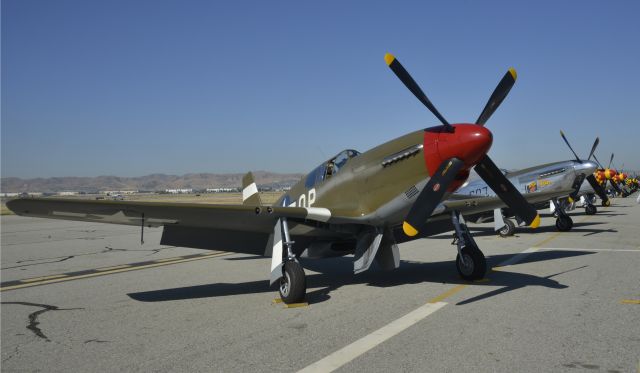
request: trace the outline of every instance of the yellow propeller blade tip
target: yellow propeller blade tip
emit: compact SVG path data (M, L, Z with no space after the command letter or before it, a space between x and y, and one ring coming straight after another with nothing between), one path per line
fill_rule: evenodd
M561 129L560 132L563 137L564 135L564 133Z
M408 223L407 222L403 222L403 230L406 235L410 237L412 237L418 234L418 231L412 226Z
M391 65L391 64L395 59L395 57L390 53L386 53L384 57L385 61L387 65Z
M535 218L530 225L531 228L537 228L540 224L541 219L539 213Z
M574 201L575 200L571 197L568 197L568 201L569 203L573 203Z
M516 79L517 81L517 74L516 70L512 67L509 68L509 72L515 81Z

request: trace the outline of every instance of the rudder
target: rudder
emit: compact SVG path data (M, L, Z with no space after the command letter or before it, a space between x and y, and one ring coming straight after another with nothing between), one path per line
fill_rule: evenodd
M252 173L249 172L243 177L242 184L243 189L242 192L243 205L259 206L263 205Z

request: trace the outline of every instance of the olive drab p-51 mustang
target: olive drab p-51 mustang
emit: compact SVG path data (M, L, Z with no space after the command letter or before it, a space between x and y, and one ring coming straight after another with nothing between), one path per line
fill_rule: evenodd
M222 205L113 201L92 201L53 199L19 199L8 202L7 206L18 215L155 227L163 226L162 244L271 256L271 284L278 282L280 294L284 302L293 303L304 300L307 282L298 257L319 258L354 254L354 273L366 271L375 259L382 268L390 269L397 268L400 260L397 243L412 240L455 228L458 253L455 267L464 279L482 279L486 270L485 258L467 228L462 215L485 210L481 201L446 201L447 197L464 183L472 167L505 204L529 226L538 227L540 220L538 213L511 184L487 154L492 144L492 134L484 125L507 95L516 81L516 71L510 68L501 80L475 123L451 124L441 115L394 55L386 54L385 61L398 78L440 121L441 125L412 132L362 153L354 150L346 150L315 168L272 206L263 205L250 172L243 180L243 205Z

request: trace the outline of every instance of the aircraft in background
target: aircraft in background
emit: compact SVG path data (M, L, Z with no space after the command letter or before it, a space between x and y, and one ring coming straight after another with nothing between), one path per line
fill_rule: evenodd
M366 271L375 259L384 269L398 268L400 259L397 243L428 236L440 232L442 228L454 229L457 239L456 268L462 277L469 280L482 278L486 271L486 261L468 229L462 216L492 209L497 199L492 199L488 208L482 199L447 200L466 181L472 167L509 209L527 224L537 228L541 219L537 212L503 174L487 154L492 144L492 134L484 125L505 98L516 81L516 71L510 68L501 80L475 123L450 124L439 112L396 58L388 53L384 61L412 93L441 121L441 125L412 132L362 153L354 150L346 150L319 165L286 193L272 206L262 205L252 174L247 174L243 181L243 205L209 205L205 204L47 199L18 199L7 202L7 206L18 215L97 222L155 227L163 226L162 244L272 256L270 283L278 282L280 295L286 304L303 301L306 291L306 278L298 257L321 258L354 254L354 273Z
M556 227L559 231L568 231L574 226L571 218L566 212L563 199L567 198L577 190L587 176L592 174L597 167L595 163L591 162L562 161L535 166L525 169L505 173L506 178L520 191L524 194L524 198L538 209L547 208L550 203L555 207ZM458 200L473 199L485 199L483 205L489 206L488 200L493 200L497 202L493 210L487 210L480 214L468 216L466 220L480 223L494 219L494 230L504 237L514 235L516 224L508 218L514 216L519 223L523 221L516 212L504 206L503 202L496 200L496 195L483 180L475 179L464 185L449 198Z

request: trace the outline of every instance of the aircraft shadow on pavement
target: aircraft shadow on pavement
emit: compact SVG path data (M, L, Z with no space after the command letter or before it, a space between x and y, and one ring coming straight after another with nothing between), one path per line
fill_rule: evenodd
M606 224L605 222L576 222L570 232L581 232L588 233L584 236L602 233L617 233L617 230L613 229L607 229L585 228L592 226ZM535 229L524 227L517 227L515 231L516 238L520 234L534 234L559 232L558 231L555 225L544 225L546 226L541 226ZM469 225L469 229L474 237L496 236L498 235L493 227L480 227ZM428 237L431 239L445 239L452 240L453 236L453 232Z
M488 271L487 277L491 280L486 282L468 282L458 277L454 261L428 262L402 261L400 267L393 271L382 271L375 268L357 275L353 275L353 257L342 257L322 260L306 260L301 263L307 271L307 289L321 288L307 292L307 300L310 304L323 302L331 298L331 292L346 285L364 284L377 287L389 287L409 284L430 283L455 284L471 284L475 286L499 286L499 289L460 303L465 304L529 286L542 286L553 289L563 289L568 287L552 279L555 275L543 277L501 270L496 272ZM160 302L270 292L276 291L274 286L270 287L267 280L261 280L238 283L218 283L132 293L127 294L130 298L143 302ZM540 251L528 255L518 263L528 263L594 254L592 252L568 251ZM487 257L487 268L491 268L510 258L513 254L502 254Z

